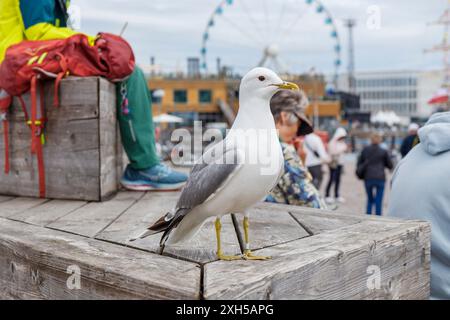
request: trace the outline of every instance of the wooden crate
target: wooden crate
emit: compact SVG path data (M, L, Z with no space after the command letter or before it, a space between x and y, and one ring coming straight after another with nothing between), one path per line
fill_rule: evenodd
M60 89L60 108L53 107L54 87L53 82L46 82L45 87L45 104L48 121L45 132L46 142L44 149L44 157L46 176L46 197L53 199L68 199L94 201L100 201L110 197L117 192L122 158L116 155L123 153L117 133L118 129L116 118L116 95L115 86L104 79L95 77L85 78L71 77L62 81ZM3 136L0 140L0 194L9 195L35 197L39 196L37 161L36 157L30 154L31 134L30 128L26 125L24 114L16 98L10 116L10 151L11 171L9 175L4 175L4 147ZM31 106L29 94L24 98L29 111Z
M138 234L174 205L178 197L178 193L135 193L123 192L110 201L101 203L0 197L0 299L231 299L240 300L259 299L428 299L430 294L430 224L418 221L403 221L306 209L295 207L261 204L251 210L250 233L253 248L258 255L272 255L272 260L223 262L216 259L213 221L209 221L195 238L180 246L166 248L162 254L158 254L160 234L130 244L129 239ZM226 254L241 254L239 242L242 237L242 228L228 216L223 219L223 248ZM81 280L79 289L70 289L66 284L75 267L79 268Z

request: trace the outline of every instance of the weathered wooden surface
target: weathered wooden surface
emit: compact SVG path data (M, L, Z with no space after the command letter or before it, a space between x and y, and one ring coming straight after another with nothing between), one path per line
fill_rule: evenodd
M28 225L2 219L0 225L0 298L5 299L199 299L200 269L196 264L134 250L61 232ZM70 290L67 285L70 274L66 273L70 266L80 269L81 281L79 290Z
M115 155L122 150L117 145L117 135L115 86L103 79L97 78L69 78L62 81L60 89L60 108L53 107L53 82L45 83L45 104L48 121L45 129L46 143L43 150L46 173L46 194L48 198L94 201L102 200L110 196L117 191L119 176L117 163L120 159ZM7 195L36 197L39 193L38 183L37 158L30 153L30 128L26 125L24 114L16 100L9 115L10 119L10 150L11 172L8 176L0 170L0 194ZM4 155L4 141L0 138L0 154ZM31 106L29 96L24 96L29 111ZM0 159L0 169L5 165L3 155Z
M134 242L128 241L133 237L142 233L148 226L152 224L174 207L178 198L178 193L163 194L153 193L149 193L128 210L100 234L96 238L157 253L161 251L159 244L161 235L154 235L142 240L138 240ZM186 260L201 263L211 262L217 260L214 221L210 219L200 231L198 235L182 246L170 247L166 247L163 254L176 257ZM235 255L241 253L238 240L230 217L224 217L222 221L223 229L222 238L224 254Z
M250 211L250 244L257 254L273 256L270 261L244 261L218 262L215 254L216 244L213 220L208 221L196 237L180 247L166 247L162 254L158 255L160 235L155 235L143 240L129 242L135 235L139 234L174 206L178 198L178 193L131 193L125 192L104 203L0 197L0 298L15 299L84 299L99 298L120 299L125 298L152 299L156 298L229 299L428 299L430 289L430 225L416 221L403 221L322 211L281 205L259 204ZM241 254L238 238L242 236L242 216L237 214L239 225L235 226L229 216L223 219L223 248L226 254ZM69 275L65 272L70 265L80 265L82 276L82 289L70 291L65 284ZM379 288L371 278L378 269L380 277Z
M139 193L126 192L120 193L110 201L99 203L90 203L78 209L48 225L49 228L65 231L89 237L93 237L109 225L113 221L140 199L144 195Z
M17 198L10 200L2 203L2 204L0 208L0 217L9 217L22 212L28 209L31 209L40 205L41 204L46 202L47 201L42 199L26 198Z
M42 204L24 211L14 214L10 215L9 218L13 220L20 221L44 227L76 210L86 206L87 202L79 201L55 200L53 201L45 202Z
M218 262L205 265L204 288L204 298L209 299L366 299L428 299L430 290L429 284L430 268L430 227L424 223L405 223L401 226L374 221L367 221L360 224L349 226L326 233L259 251L258 254L273 256L273 260L252 264L240 261L230 263ZM381 280L379 289L370 287L371 268L380 271Z

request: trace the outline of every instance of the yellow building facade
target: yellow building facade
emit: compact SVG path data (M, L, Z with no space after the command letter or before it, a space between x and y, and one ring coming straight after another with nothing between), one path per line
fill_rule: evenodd
M215 113L221 112L218 106L218 100L227 101L228 90L226 81L222 80L179 79L151 79L149 82L149 87L153 95L156 90L160 90L164 93L162 99L153 99L153 111L155 115L163 113L184 112Z
M223 101L229 104L237 113L238 105L238 93L239 81L220 79L179 79L151 78L148 83L152 96L155 96L155 92L159 91L153 99L153 112L155 116L164 113L188 113L217 114L222 112L219 106L219 101ZM311 100L311 104L307 110L307 116L314 117L317 111L319 117L334 118L341 121L341 105L339 101L323 101L319 99L325 95L325 83L299 83L300 87L307 93Z

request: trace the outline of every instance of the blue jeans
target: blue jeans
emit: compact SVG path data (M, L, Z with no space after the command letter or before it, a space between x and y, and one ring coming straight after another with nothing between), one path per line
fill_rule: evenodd
M383 208L383 201L385 186L385 180L365 180L365 186L368 199L367 208L367 214L372 216L372 210L374 205L376 208L376 215L381 217Z

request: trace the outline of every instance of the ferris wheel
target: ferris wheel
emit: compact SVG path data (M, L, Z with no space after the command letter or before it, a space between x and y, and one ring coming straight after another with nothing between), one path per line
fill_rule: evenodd
M201 56L202 58L201 67L204 73L209 73L216 58L220 58L223 63L243 72L251 67L262 66L271 68L282 74L304 73L312 68L334 75L333 81L337 81L338 72L341 65L341 45L337 27L331 13L320 0L221 0L209 19L202 38Z

